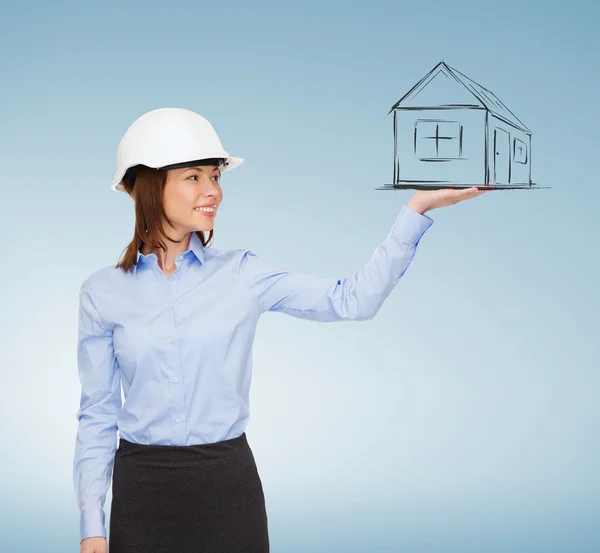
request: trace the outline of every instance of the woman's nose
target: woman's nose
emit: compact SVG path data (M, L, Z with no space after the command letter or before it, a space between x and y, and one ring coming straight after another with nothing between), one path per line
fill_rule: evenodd
M216 194L220 191L220 187L219 183L216 183L210 179L205 182L205 189L210 192Z

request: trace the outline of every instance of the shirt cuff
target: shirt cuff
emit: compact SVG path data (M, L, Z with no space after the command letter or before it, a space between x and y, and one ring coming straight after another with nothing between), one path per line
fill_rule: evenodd
M107 536L105 525L105 514L103 509L99 508L91 508L87 509L83 509L80 514L80 541L89 537L102 537L106 538Z
M392 228L392 233L401 237L403 241L414 244L416 244L424 233L434 222L431 218L412 209L405 204L402 208Z

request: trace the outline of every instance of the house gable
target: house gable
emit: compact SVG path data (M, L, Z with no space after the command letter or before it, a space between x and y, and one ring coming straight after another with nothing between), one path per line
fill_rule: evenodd
M486 109L498 117L529 134L532 133L492 92L473 81L463 74L452 68L442 61L437 65L391 108L390 113L396 109L411 109L445 107L459 107L482 108Z
M485 105L469 90L460 82L440 67L438 69L431 72L400 100L396 103L392 109L430 109L438 107L442 108L447 107L464 107L485 109Z

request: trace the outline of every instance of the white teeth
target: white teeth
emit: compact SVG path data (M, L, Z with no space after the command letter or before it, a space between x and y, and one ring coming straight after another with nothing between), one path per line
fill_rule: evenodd
M212 207L210 207L206 208L202 207L200 208L195 208L196 212L197 211L214 212L214 208Z

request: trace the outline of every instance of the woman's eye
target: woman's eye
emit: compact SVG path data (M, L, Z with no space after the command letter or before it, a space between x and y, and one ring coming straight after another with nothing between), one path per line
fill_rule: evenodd
M196 178L196 180L198 176L196 175L192 175L187 179ZM221 176L214 176L213 178L217 179L218 182L220 178L220 177Z

